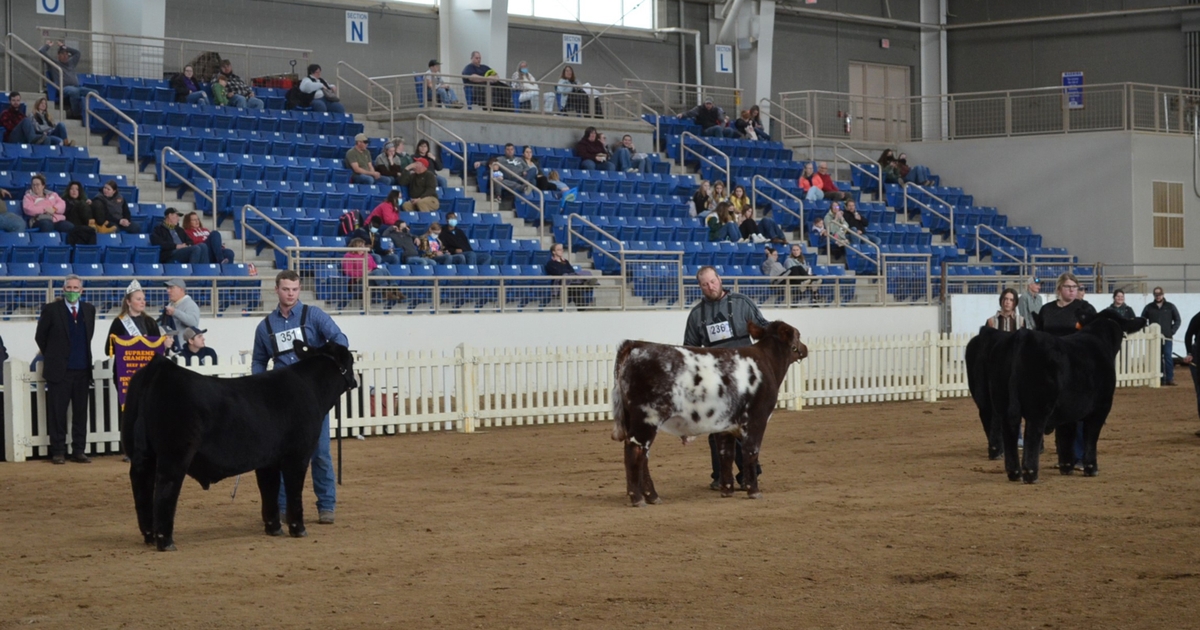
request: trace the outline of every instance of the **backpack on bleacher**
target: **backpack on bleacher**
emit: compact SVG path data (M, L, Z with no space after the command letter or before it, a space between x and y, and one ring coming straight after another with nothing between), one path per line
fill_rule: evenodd
M285 93L285 109L294 109L297 107L310 107L314 98L313 93L306 93L300 90L298 82Z
M362 227L362 216L360 211L356 210L348 210L342 214L339 220L339 233L344 236L349 236L356 230Z

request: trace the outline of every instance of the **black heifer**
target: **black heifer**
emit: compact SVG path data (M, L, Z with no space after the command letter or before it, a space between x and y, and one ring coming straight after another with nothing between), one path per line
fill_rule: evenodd
M988 458L994 460L1002 456L1005 450L999 423L992 423L992 404L988 380L988 367L993 347L1001 340L1014 333L1004 332L986 326L980 328L979 334L968 342L965 352L965 359L969 387L973 400L977 406L984 433L988 440Z
M987 368L993 418L1001 424L1006 471L1010 480L1033 483L1038 479L1040 449L1044 434L1055 433L1060 473L1073 473L1076 424L1082 422L1084 434L1084 474L1092 477L1098 473L1096 448L1099 435L1111 409L1116 382L1115 359L1121 348L1124 335L1140 330L1146 326L1145 318L1125 319L1108 310L1082 320L1079 332L1061 338L1037 331L1021 330L998 339L992 348ZM1026 423L1022 460L1018 459L1017 441L1022 416Z
M733 467L735 439L742 439L744 482L751 498L760 498L756 470L760 447L768 420L777 403L778 392L790 365L808 355L796 328L777 320L764 329L749 321L748 332L758 341L750 347L719 349L672 346L639 341L625 341L618 350L612 399L615 424L612 439L624 442L628 497L635 508L659 502L648 467L648 453L658 430L684 438L685 442L696 436L717 433L721 468L720 493L725 497L733 496Z
M130 475L139 527L147 544L155 543L159 550L174 550L173 530L176 507L185 474L194 478L206 489L217 481L254 470L262 497L262 516L267 534L282 535L278 502L281 473L287 487L287 524L292 537L305 536L301 495L309 462L316 447L324 417L340 396L357 385L353 370L353 356L347 348L331 343L314 350L298 342L295 347L300 360L292 366L242 378L224 379L200 375L159 357L137 372L131 380L121 434L123 446L131 461Z

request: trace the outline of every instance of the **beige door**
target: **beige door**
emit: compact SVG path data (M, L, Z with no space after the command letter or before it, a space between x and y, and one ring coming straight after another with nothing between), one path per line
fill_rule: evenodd
M909 67L855 62L849 63L850 110L854 127L851 131L851 138L858 140L893 143L908 139L908 113L907 100L910 95Z

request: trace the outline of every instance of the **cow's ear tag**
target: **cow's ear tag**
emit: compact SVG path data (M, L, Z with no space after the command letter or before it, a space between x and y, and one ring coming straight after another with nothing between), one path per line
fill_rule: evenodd
M1081 330L1083 326L1082 323L1077 322L1075 327L1077 330Z

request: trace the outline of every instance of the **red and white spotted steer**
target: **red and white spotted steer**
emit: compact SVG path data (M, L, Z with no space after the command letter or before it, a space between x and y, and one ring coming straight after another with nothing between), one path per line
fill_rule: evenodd
M777 403L778 393L790 365L808 356L797 329L779 320L763 328L750 321L747 331L758 342L743 348L697 348L665 345L639 341L625 341L618 350L612 399L615 424L612 439L624 442L627 492L634 508L660 502L648 469L648 452L659 430L682 438L685 444L700 435L717 434L721 463L720 496L731 497L734 491L733 467L735 439L742 439L744 482L750 498L761 498L757 480L756 466L766 425Z

